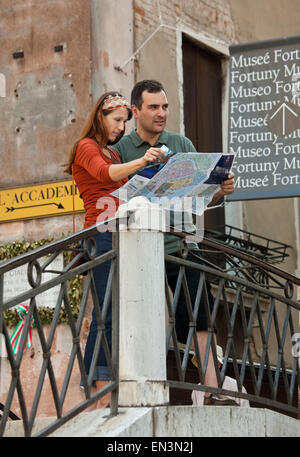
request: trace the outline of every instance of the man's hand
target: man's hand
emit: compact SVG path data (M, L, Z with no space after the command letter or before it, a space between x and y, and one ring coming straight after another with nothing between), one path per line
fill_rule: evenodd
M228 177L228 179L224 180L220 186L221 188L219 192L220 192L219 198L220 197L226 195L228 195L234 192L234 185L235 187L234 180L234 174L232 173L230 173Z
M226 195L228 195L234 192L234 185L235 187L234 180L234 174L232 173L230 173L228 177L228 179L224 180L220 186L221 188L216 194L215 193L211 202L208 206L215 205L216 201L220 199L222 197Z

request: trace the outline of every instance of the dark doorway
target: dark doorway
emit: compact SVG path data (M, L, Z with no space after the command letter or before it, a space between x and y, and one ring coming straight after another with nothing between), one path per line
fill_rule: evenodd
M193 143L198 152L222 152L222 83L221 60L219 56L201 48L196 45L191 41L183 37L182 49L183 53L183 72L184 82L183 86L184 100L184 112L185 134ZM224 208L219 208L205 212L205 229L213 228L217 226L224 225L225 221L224 212Z

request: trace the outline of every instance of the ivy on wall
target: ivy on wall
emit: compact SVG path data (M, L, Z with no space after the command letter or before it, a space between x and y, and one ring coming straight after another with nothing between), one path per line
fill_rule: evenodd
M8 260L22 254L54 241L53 237L36 241L30 242L24 240L20 240L5 244L0 244L0 261ZM76 320L78 316L82 294L82 289L81 278L80 275L69 280L68 295L73 317ZM4 311L4 319L8 327L15 327L19 321L19 317L15 308ZM39 314L42 324L48 324L52 322L54 310L53 308L39 306L38 309ZM64 306L62 305L58 321L60 323L68 323L68 318ZM66 251L63 253L65 262L69 261L71 253L70 251Z

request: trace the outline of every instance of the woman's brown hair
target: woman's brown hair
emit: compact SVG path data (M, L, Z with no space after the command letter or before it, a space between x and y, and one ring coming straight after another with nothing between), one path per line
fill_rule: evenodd
M85 138L90 138L96 140L99 145L104 148L107 144L115 144L121 139L124 134L124 129L120 134L115 140L114 142L108 142L108 134L105 127L102 121L102 117L108 115L111 111L101 109L105 100L109 96L123 96L118 92L106 92L100 97L92 109L85 123L80 136L70 149L68 162L62 166L65 166L64 172L72 174L72 166L75 156L77 148L79 141ZM128 120L130 120L132 116L132 110L128 108ZM100 119L97 118L98 111L100 114Z

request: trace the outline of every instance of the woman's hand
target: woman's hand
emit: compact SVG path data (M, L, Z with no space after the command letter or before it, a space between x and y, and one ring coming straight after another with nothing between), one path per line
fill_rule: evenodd
M149 148L146 152L143 157L134 160L126 163L112 164L109 168L109 174L110 178L114 181L118 181L136 172L145 167L150 163L156 162L158 163L164 160L166 157L165 153L158 148Z
M141 166L144 167L148 165L149 163L158 162L162 162L165 158L166 157L165 153L158 148L149 148L141 159Z

